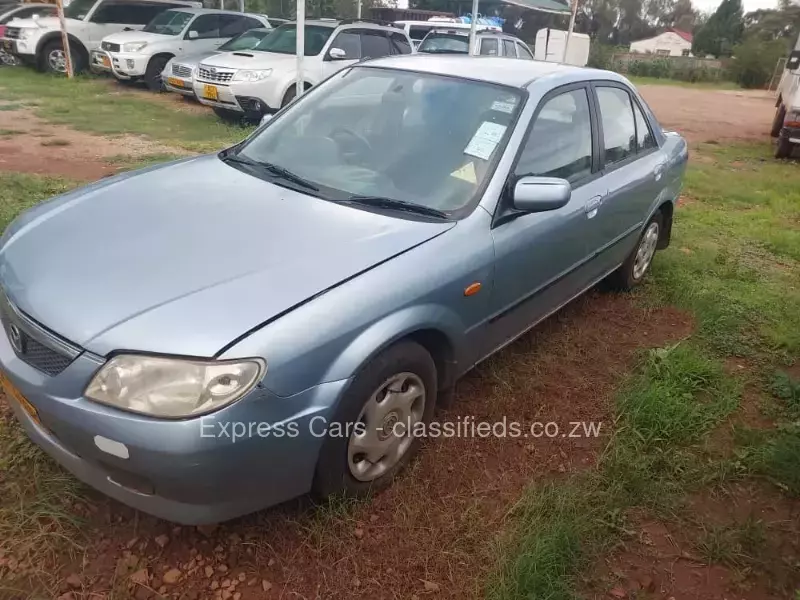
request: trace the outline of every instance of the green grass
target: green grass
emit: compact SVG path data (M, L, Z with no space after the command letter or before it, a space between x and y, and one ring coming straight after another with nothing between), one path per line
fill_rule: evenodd
M677 208L671 248L659 255L640 300L654 305L675 304L693 313L698 326L694 336L680 345L651 351L637 373L622 387L616 405L615 432L595 470L564 482L533 486L513 511L509 531L497 551L501 557L486 590L489 600L536 598L567 600L576 597L581 572L626 534L625 513L634 506L660 518L679 518L686 495L710 482L757 477L766 479L791 496L800 496L800 401L800 385L783 372L775 375L776 367L793 364L800 356L800 170L794 162L772 160L767 144L700 147L701 159L692 162L686 177L685 202ZM737 429L734 457L710 458L706 445L709 436L737 408L740 384L722 368L724 358L746 355L756 369L750 377L760 378L782 404L778 428L765 430ZM708 528L698 543L698 551L712 561L736 566L757 563L759 545L765 533L758 523L744 523L735 528Z
M699 89L715 89L732 90L741 89L739 85L732 81L722 80L711 82L690 82L679 80L653 77L631 76L628 78L636 85L664 85L681 87Z
M144 93L135 93L106 79L84 76L69 80L62 77L45 75L29 69L4 69L0 84L0 100L19 102L36 99L37 105L32 108L35 114L46 121L101 135L138 134L174 147L197 152L211 152L240 141L250 130L224 123L210 111L197 114L175 110L162 98Z
M16 173L0 172L0 231L4 229L20 212L42 201L76 187L80 183L61 178Z

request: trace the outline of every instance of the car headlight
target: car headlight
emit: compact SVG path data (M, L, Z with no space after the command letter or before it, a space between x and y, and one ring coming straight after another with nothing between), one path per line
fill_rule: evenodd
M123 52L131 52L133 53L138 52L147 46L147 42L134 42L130 43L123 44Z
M92 379L85 392L86 397L97 402L113 406L121 409L156 417L171 418L193 417L220 409L245 395L263 376L266 371L266 364L259 358L231 361L183 359L134 355L117 355L105 364Z
M272 69L266 69L262 70L238 70L233 77L233 81L256 82L264 79L270 76L272 72Z

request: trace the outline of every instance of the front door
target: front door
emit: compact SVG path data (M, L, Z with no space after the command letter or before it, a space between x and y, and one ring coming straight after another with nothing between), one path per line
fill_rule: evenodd
M546 212L523 214L509 220L496 219L493 231L496 261L492 303L492 313L487 350L493 350L529 328L592 284L590 260L600 236L596 221L596 205L605 193L605 184L600 176L598 159L593 149L596 134L592 125L589 90L586 85L580 84L551 93L541 103L512 175L512 180L527 175L549 176L565 179L572 184L572 194L569 203L560 209Z

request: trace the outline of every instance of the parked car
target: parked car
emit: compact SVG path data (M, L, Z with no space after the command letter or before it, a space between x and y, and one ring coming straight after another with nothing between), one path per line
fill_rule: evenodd
M193 81L194 92L200 102L212 107L218 115L227 118L245 116L258 121L265 112L277 110L292 101L296 95L296 25L292 23L280 26L250 51L220 54L205 60L199 65ZM330 75L365 58L375 58L395 54L411 54L411 43L406 33L392 26L364 20L348 20L340 21L323 19L305 21L305 57L303 69L306 89L312 87Z
M449 27L455 29L464 29L468 31L471 29L471 24L467 23L455 22L447 18L439 18L435 17L430 20L426 21L403 20L395 21L394 24L402 28L409 36L415 49L419 46L424 37L432 30L443 27ZM493 30L502 31L502 27L482 24L475 24L478 30L492 29Z
M200 6L200 2L185 0L73 0L64 9L67 31L69 36L72 64L74 72L80 72L89 67L90 53L99 47L102 39L110 34L128 29L140 29L160 13L171 8ZM28 64L36 66L42 70L62 73L66 71L66 57L62 42L59 19L55 16L35 19L31 18L18 21L7 27L3 41L6 51Z
M776 111L771 130L771 136L777 138L775 158L788 158L800 142L800 37L798 37L795 46L788 59L778 88L778 97L776 103Z
M464 373L605 277L624 289L642 282L658 249L669 245L674 210L687 160L687 143L676 133L665 133L634 87L617 73L538 62L416 54L368 61L340 71L269 120L248 139L224 151L114 176L34 207L11 223L0 241L0 307L6 335L0 335L0 369L14 412L32 439L83 481L137 509L181 523L218 522L305 494L361 494L386 486L414 454L437 403Z
M215 50L233 37L253 28L272 28L266 16L262 15L220 10L192 8L181 8L162 12L140 31L127 31L110 35L102 40L100 50L93 53L93 64L101 63L97 68L108 68L119 81L134 81L143 80L151 91L158 91L162 89L161 73L172 58L199 52L208 53Z
M211 51L188 55L182 55L178 58L172 58L166 65L161 75L164 87L168 91L182 94L190 97L194 97L192 82L192 75L194 71L201 62L211 57L224 52L238 52L250 50L273 30L265 28L257 28L245 32L225 43L217 49Z
M492 30L476 31L477 54L481 55L496 56L533 60L533 56L527 45L516 36ZM469 54L470 29L455 29L448 26L447 28L437 28L428 33L418 47L418 52L434 54Z
M14 3L12 4L0 4L0 41L5 37L5 31L6 27L12 20L46 16L55 14L56 10L56 6L49 4L28 4ZM12 66L18 64L18 60L12 53L14 42L8 40L0 42L0 65Z

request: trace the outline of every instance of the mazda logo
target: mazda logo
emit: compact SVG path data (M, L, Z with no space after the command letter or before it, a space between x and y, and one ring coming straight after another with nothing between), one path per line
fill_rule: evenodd
M8 329L9 337L10 342L13 348L17 353L21 354L25 352L24 342L21 330L15 325L11 324Z

